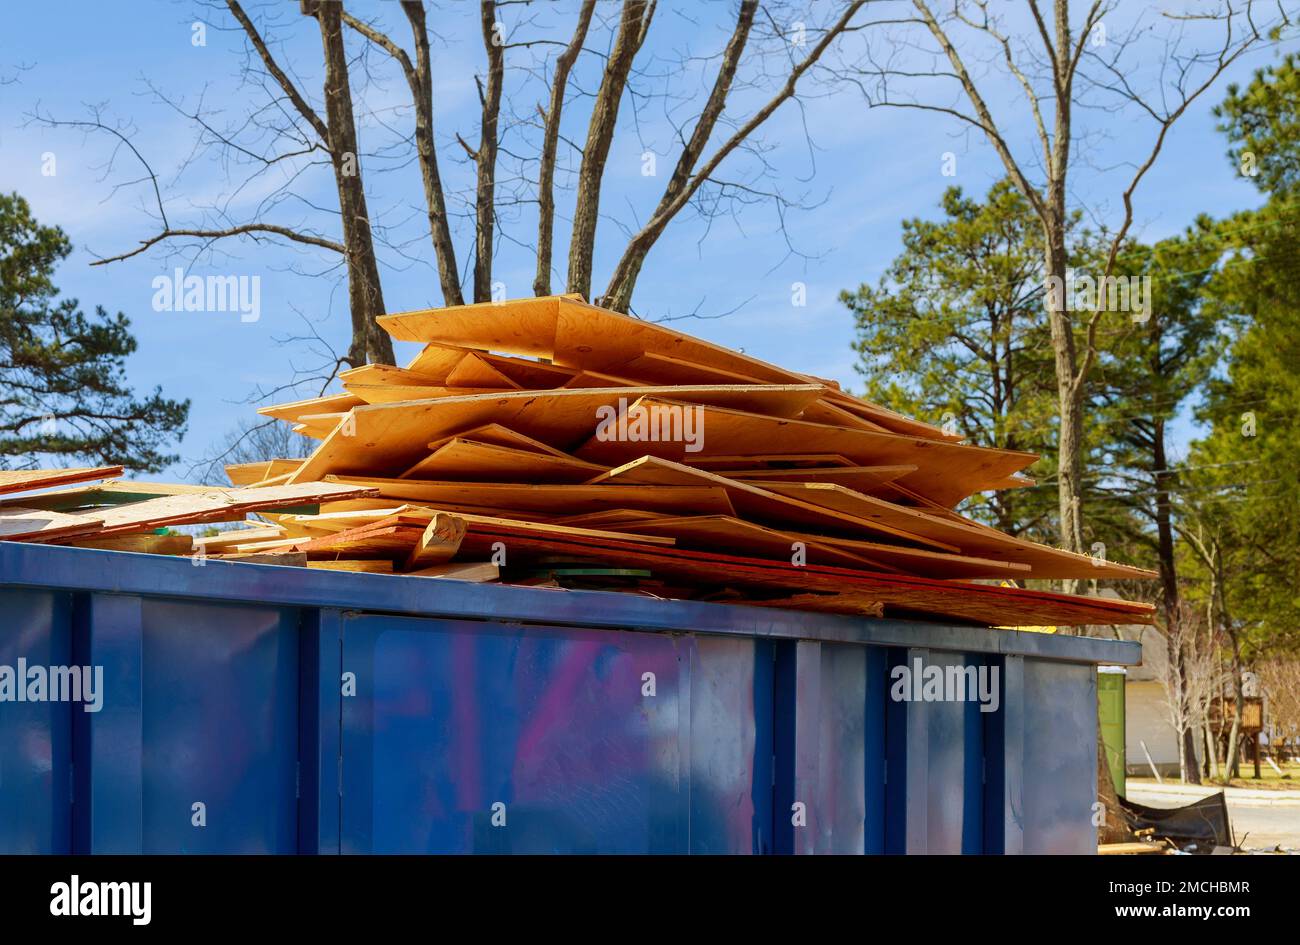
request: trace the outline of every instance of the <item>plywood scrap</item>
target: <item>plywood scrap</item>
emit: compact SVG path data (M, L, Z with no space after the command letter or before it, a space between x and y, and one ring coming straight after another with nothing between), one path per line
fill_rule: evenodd
M102 479L112 479L123 475L123 467L119 465L112 466L86 467L40 470L0 470L0 494L4 494L44 489L57 486Z
M686 430L686 423L696 423L700 415L695 404L718 404L763 410L766 416L795 416L824 389L814 385L775 385L767 386L708 386L692 388L630 388L524 391L371 405L354 408L334 429L290 481L308 481L333 473L380 472L397 475L425 456L422 444L488 423L498 423L560 449L604 436L621 436L623 431L615 419L654 394L670 393L690 398L691 404L674 403L667 411L653 414L659 437L678 435L655 444L678 456L693 450L693 431ZM600 463L600 458L577 457Z
M812 423L714 405L700 405L703 434L699 456L771 452L773 442L797 442L807 452L842 454L859 465L913 465L918 468L898 481L947 508L1032 463L1037 457L1032 454L951 443L889 433L880 433ZM594 435L573 454L589 461L615 466L646 454L669 459L681 459L681 444L603 439ZM648 394L637 403L643 407L657 409L682 408L682 402Z
M138 553L169 555L188 555L194 552L194 540L190 535L174 534L161 535L150 532L139 534L123 534L106 537L89 537L72 540L68 543L77 547Z
M339 571L390 574L394 573L393 562L383 559L356 560L350 559L338 559L336 560L308 560L305 566L311 569Z
M372 489L383 497L427 504L441 508L447 504L560 515L602 511L612 506L687 514L734 514L725 489L714 486L695 486L679 487L620 485L524 485L512 483L474 483L343 476L329 476L326 481Z
M486 583L498 580L500 576L500 568L495 564L488 562L459 562L439 565L414 571L407 572L406 576L438 578L476 583Z
M463 546L471 552L490 546L491 541L513 538L512 548L529 547L534 553L574 555L599 560L616 560L624 567L647 567L657 575L710 584L790 589L802 592L849 593L868 595L898 612L955 618L987 624L999 619L1006 626L1150 623L1154 610L1153 605L918 577L882 575L831 566L796 566L740 556L721 555L685 549L659 550L631 543L570 537L548 538L518 534L505 527L481 527L470 524Z
M500 482L540 483L581 483L605 471L607 467L566 456L483 443L467 438L453 437L424 459L402 474L403 478Z
M102 531L103 519L86 515L72 515L55 511L17 507L6 507L0 511L0 540L52 541L64 538L89 535Z
M373 495L374 491L368 488L330 483L301 483L296 485L249 489L211 490L201 492L165 496L127 505L111 507L98 512L95 517L84 516L84 533L113 534L166 525L192 524L242 519L247 512L313 503L329 499Z

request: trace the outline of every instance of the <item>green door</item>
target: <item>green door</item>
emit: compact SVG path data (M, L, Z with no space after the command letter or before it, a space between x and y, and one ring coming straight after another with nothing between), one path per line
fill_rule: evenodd
M1125 769L1126 747L1125 722L1125 691L1126 671L1120 667L1098 667L1098 689L1100 730L1112 779L1117 792L1121 797L1126 795Z

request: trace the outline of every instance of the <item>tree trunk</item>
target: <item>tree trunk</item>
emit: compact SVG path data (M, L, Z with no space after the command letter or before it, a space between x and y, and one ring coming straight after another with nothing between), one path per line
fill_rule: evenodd
M1243 700L1242 667L1239 644L1234 633L1232 641L1232 663L1234 706L1234 715L1229 734L1226 761L1226 776L1228 780L1240 777L1239 764L1240 742L1243 713Z
M1055 366L1059 409L1058 446L1058 499L1060 543L1064 549L1085 554L1082 519L1083 384L1076 382L1077 352L1066 287L1067 259L1065 244L1065 220L1064 199L1062 194L1060 206L1049 210L1049 220L1044 224L1046 276L1062 289L1058 292L1047 292L1049 319ZM1079 581L1063 581L1066 593L1076 593Z
M554 175L559 137L560 123L569 74L581 51L595 7L595 0L585 0L578 16L579 20L569 44L556 60L550 93L549 106L544 116L543 136L538 175L539 222L536 269L533 287L536 297L551 295L551 271L553 255L553 233L555 208L554 189Z
M481 26L488 64L486 87L481 89L482 120L479 147L475 154L476 172L476 202L474 302L483 302L492 300L492 262L494 250L495 192L495 170L499 145L498 128L504 66L504 36L497 28L495 0L481 0Z
M635 56L644 38L655 7L646 0L624 0L619 30L594 103L578 177L576 201L571 236L568 266L567 290L590 300L595 239L599 209L600 190L604 169L612 142L622 95Z
M303 0L301 11L318 19L324 51L325 77L324 91L329 142L338 194L347 262L349 299L352 318L352 340L348 358L355 367L367 362L393 364L394 356L391 339L375 319L386 313L364 191L362 185L356 131L342 30L340 4Z
M415 139L435 258L445 305L463 305L454 246L451 238L433 131L432 84L432 66L423 0L403 0L402 7L411 25L416 51L414 73L407 77L411 82L415 116Z
M1171 496L1169 486L1172 476L1168 466L1164 435L1165 427L1163 418L1156 417L1153 422L1152 451L1152 467L1155 485L1155 516L1157 528L1158 566L1162 589L1163 608L1166 623L1167 657L1176 668L1175 676L1180 690L1174 695L1180 706L1188 706L1189 681L1187 675L1182 633L1183 616L1181 612L1170 504ZM1185 783L1201 784L1199 769L1196 762L1193 727L1187 720L1186 711L1178 714L1184 721L1182 730L1176 733L1180 756L1180 767ZM1155 357L1159 358L1157 341ZM1172 632L1177 625L1178 633Z

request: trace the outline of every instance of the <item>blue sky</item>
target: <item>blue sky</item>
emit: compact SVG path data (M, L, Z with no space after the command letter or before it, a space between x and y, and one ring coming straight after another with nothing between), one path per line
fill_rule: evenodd
M229 16L197 3L148 0L123 4L50 0L11 6L0 42L0 76L18 79L0 88L0 188L25 195L41 222L63 226L77 248L57 275L64 294L129 315L140 347L128 366L133 384L193 400L189 434L179 448L186 460L197 460L255 408L245 401L258 389L279 386L314 359L304 345L275 342L305 332L301 312L342 352L348 339L346 298L329 255L267 243L224 241L216 254L194 260L153 252L111 266L89 267L93 255L123 252L153 231L142 186L114 187L141 174L122 152L108 169L112 142L105 135L41 127L26 121L35 110L64 119L85 119L88 105L100 105L106 118L131 122L135 141L160 174L173 224L193 222L202 206L223 198L248 220L271 189L259 182L236 195L222 166L194 151L195 125L152 95L150 84L189 107L200 98L226 122L243 115L262 93L239 83L245 45ZM898 250L901 219L936 214L940 194L952 183L981 194L1003 171L986 140L939 115L904 109L868 109L850 88L824 86L800 109L788 104L764 127L763 140L772 175L764 184L813 207L786 213L784 234L771 204L756 205L706 226L698 217L678 218L652 253L639 282L634 308L646 318L730 314L679 321L677 327L783 365L853 386L852 319L836 298L839 290L877 279ZM1258 203L1254 189L1228 165L1210 110L1229 79L1241 82L1288 47L1268 46L1245 58L1179 122L1137 196L1135 234L1150 241L1178 232L1199 213L1222 215ZM646 100L637 114L625 101L604 187L596 260L599 287L625 243L624 228L649 215L676 155L663 101ZM402 250L381 250L387 308L398 311L442 304L427 239L421 239L422 197L414 163L378 156L363 159L372 213ZM483 68L476 4L450 3L430 12L430 25L443 37L435 46L438 144L450 191L459 192L472 183L454 134L478 140L475 72ZM654 80L670 83L675 108L689 115L705 95L702 65L679 54L715 55L725 42L730 4L663 3L639 61ZM1072 179L1073 201L1096 220L1115 222L1129 162L1148 146L1155 129L1134 114L1081 114L1088 136ZM195 274L260 275L261 319L248 325L231 313L154 312L152 280L181 264ZM376 84L363 90L362 152L392 143L383 123L401 122L407 89L382 56L374 57ZM281 3L278 53L313 101L320 101L320 40L292 3ZM525 206L508 218L495 274L511 298L531 294L532 253L534 218ZM338 234L330 179L318 172L296 188L300 198L260 213L279 222L310 222L329 236ZM979 70L987 97L1022 154L1031 129L1023 99L996 62ZM573 4L533 7L533 22L521 22L525 7L507 7L503 17L512 37L568 41ZM541 99L525 74L512 70L506 85L507 109L527 115ZM349 2L358 17L377 16L405 46L409 37L394 3ZM1163 60L1150 53L1136 60L1132 81L1154 89ZM582 137L590 100L571 100L565 134ZM571 194L560 193L556 259L563 261ZM721 174L753 181L755 158L741 153ZM743 91L734 96L734 115L742 121L765 95ZM576 74L580 87L594 89L597 57L585 56ZM456 233L461 269L470 261L470 230L462 224ZM643 153L656 152L660 176L643 177ZM807 306L790 305L794 282L806 284ZM940 173L945 151L957 155L956 177ZM588 44L605 50L609 32L596 26ZM208 23L205 46L192 45L194 23ZM57 163L53 177L41 173L50 153ZM510 52L506 68L522 63L525 52ZM190 464L182 461L164 475L180 476ZM1145 4L1131 2L1123 10L1135 16ZM826 17L824 2L809 21Z

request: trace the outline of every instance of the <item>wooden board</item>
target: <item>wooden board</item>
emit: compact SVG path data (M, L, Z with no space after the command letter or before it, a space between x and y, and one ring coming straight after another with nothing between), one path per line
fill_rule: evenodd
M298 482L318 479L329 473L398 476L427 454L422 444L489 423L497 423L561 449L598 437L603 411L616 411L646 395L672 390L676 396L701 404L723 404L761 409L768 415L795 415L824 389L813 385L759 387L637 388L525 391L496 395L480 395L358 407L349 412L349 424L337 426L289 481ZM647 445L671 446L678 455L691 444L679 441ZM675 416L684 417L681 404L675 404ZM692 420L701 415L693 410L689 415Z
M1153 572L1103 561L1013 537L950 513L940 516L921 509L910 508L848 489L835 483L779 482L764 481L765 487L777 494L807 502L863 520L885 524L953 545L953 550L990 559L1030 565L1030 577L1048 579L1071 578L1147 578L1156 576Z
M241 464L226 464L225 470L233 485L238 486L253 485L271 479L281 478L296 470L302 463L302 459L275 459L267 461Z
M593 480L591 485L625 483L639 485L680 486L711 486L724 490L741 516L749 520L771 525L789 525L860 537L864 531L892 536L924 546L955 552L961 548L888 522L849 515L748 483L732 480L713 473L652 456L646 456L617 468Z
M374 495L373 491L363 487L345 486L335 483L302 483L297 485L249 489L213 490L197 493L165 496L136 503L99 510L94 516L83 516L85 533L107 535L169 525L238 520L251 511L313 503L330 499Z
M405 576L436 578L465 581L475 583L484 583L499 580L500 570L498 566L489 562L454 562L414 571L406 572Z
M899 569L809 537L794 538L781 531L729 516L693 516L621 522L616 527L623 531L645 536L671 536L682 547L731 553L791 562L796 552L794 546L797 541L803 543L807 562L897 573L905 573Z
M504 483L473 483L338 476L328 476L327 482L375 489L383 497L433 505L440 509L450 506L464 506L559 515L599 511L615 506L688 514L735 514L725 490L715 487L682 487L607 485L525 485Z
M618 374L620 368L649 354L663 356L771 384L806 383L806 376L660 325L561 296L554 296L501 303L485 303L388 315L377 320L397 340L433 342L546 358L566 367ZM860 401L862 414L876 409L880 416L867 417L895 431L947 439L942 430Z
M884 433L848 429L779 418L719 406L703 405L702 448L697 456L771 453L775 444L794 443L804 452L833 453L847 457L858 465L915 465L918 469L898 481L947 508L1037 460L1036 455ZM580 458L613 466L646 454L681 460L681 443L605 441L593 436L573 453ZM669 407L674 401L648 394L638 404Z
M918 467L911 465L891 466L850 466L809 469L767 469L763 470L741 469L714 470L719 476L746 481L762 486L771 482L823 482L834 483L869 495L893 491L887 486L897 479L915 472Z
M403 474L400 478L472 481L535 483L581 483L606 471L606 467L562 455L555 455L482 443L473 440L454 437Z
M492 387L461 388L445 386L413 386L409 385L395 386L352 383L348 389L367 404L390 404L429 400L447 397L459 397L476 394L498 394L507 392L508 388Z
M303 416L316 414L345 412L364 403L361 399L347 393L318 397L259 408L257 412L261 415L290 422L299 422Z
M124 469L119 465L112 466L86 467L40 470L0 470L0 494L5 494L45 489L56 486L101 479L110 479L122 476Z
M468 554L489 547L493 541L510 540L512 549L527 547L535 553L571 556L616 563L621 567L646 567L658 575L711 585L776 588L805 592L849 593L866 596L904 614L923 614L968 620L990 626L1022 626L1151 623L1154 611L1153 605L917 577L875 574L836 567L807 565L801 568L765 560L676 548L666 551L626 542L597 541L575 538L547 539L517 534L504 527L488 528L470 525L462 547Z
M730 469L769 469L791 471L797 469L813 469L831 466L848 467L856 465L851 460L837 454L821 453L792 453L784 454L763 453L743 455L695 455L684 458L686 464L722 473Z
M102 530L102 519L85 515L71 515L55 511L17 507L6 507L0 511L0 540L51 541L73 536L89 535Z
M100 538L94 537L81 538L69 542L76 547L137 553L172 555L190 555L194 550L194 541L192 537L184 534L162 535L151 533L124 534Z
M393 562L386 559L338 559L334 560L308 560L305 565L310 569L355 572L390 574L394 573Z

